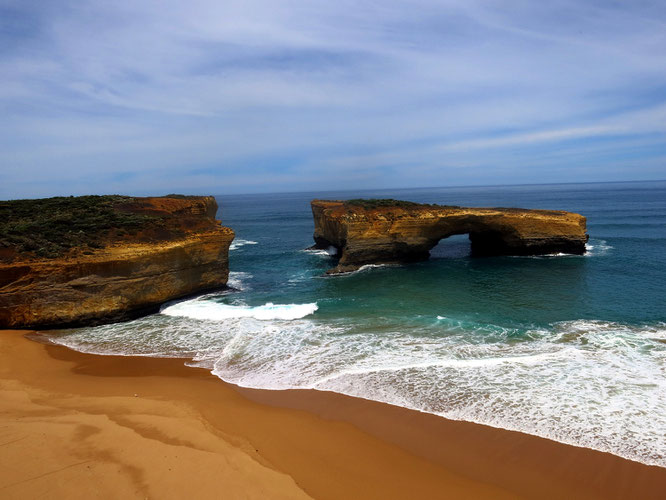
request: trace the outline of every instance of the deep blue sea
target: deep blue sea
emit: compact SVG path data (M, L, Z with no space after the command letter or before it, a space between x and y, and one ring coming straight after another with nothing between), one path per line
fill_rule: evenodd
M650 464L666 465L666 182L650 182L388 190L218 196L219 218L237 233L230 252L230 285L236 289L164 306L162 313L125 323L53 333L53 340L78 350L103 354L192 357L192 363L210 368L220 379L243 386L268 389L307 388L329 390L399 405L445 416L530 433L567 443L598 449ZM334 265L334 258L324 251L305 251L312 243L313 223L309 202L313 199L361 198L397 198L417 202L484 207L513 207L568 210L587 216L590 239L586 256L470 258L468 239L463 235L441 241L427 262L398 267L368 267L346 276L322 277L324 271Z

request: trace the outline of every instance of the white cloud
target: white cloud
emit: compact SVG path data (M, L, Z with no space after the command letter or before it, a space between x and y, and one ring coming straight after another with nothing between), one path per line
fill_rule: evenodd
M662 57L666 47L666 9L660 2L610 5L586 2L391 1L191 1L141 1L117 4L99 1L63 2L45 10L19 2L8 4L38 20L32 33L0 32L17 49L0 53L0 105L2 109L0 151L4 197L25 189L23 181L41 182L55 192L67 192L68 186L85 176L91 190L122 172L167 173L174 186L215 186L211 179L193 176L186 180L188 170L219 168L218 186L228 186L235 165L241 165L249 182L290 184L289 171L297 168L314 188L327 181L331 164L375 173L383 182L404 183L398 167L410 165L410 180L445 183L455 176L499 175L520 156L526 178L535 175L528 167L574 140L596 140L616 136L623 145L639 134L646 136L643 149L664 145L666 70ZM272 178L252 167L254 159L274 157L292 159L276 161ZM119 180L118 190L133 190L135 185ZM601 151L588 147L590 162Z

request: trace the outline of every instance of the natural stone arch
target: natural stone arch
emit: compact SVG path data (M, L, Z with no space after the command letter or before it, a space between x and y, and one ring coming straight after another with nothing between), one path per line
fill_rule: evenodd
M328 273L350 272L365 264L406 263L428 259L432 248L441 240L455 234L470 234L472 256L509 255L539 255L557 253L584 254L587 238L585 217L571 212L509 208L472 208L418 204L393 200L356 200L347 202L314 200L312 206L315 225L315 248L337 247L340 258L338 265Z

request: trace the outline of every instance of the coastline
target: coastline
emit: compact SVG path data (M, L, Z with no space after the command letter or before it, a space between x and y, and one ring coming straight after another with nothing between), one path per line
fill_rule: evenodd
M457 421L381 403L315 390L266 391L242 389L223 382L206 370L186 367L183 359L107 356L80 353L61 346L38 343L25 338L26 331L1 331L0 350L3 361L0 371L1 413L0 492L4 498L36 497L47 492L69 498L179 498L186 495L201 498L408 498L659 498L666 487L666 468L643 465L606 453L567 445L526 434Z

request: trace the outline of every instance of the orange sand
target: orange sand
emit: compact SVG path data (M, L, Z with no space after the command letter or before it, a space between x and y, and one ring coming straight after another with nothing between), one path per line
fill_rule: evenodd
M661 498L666 488L666 469L642 465L600 452L565 445L527 435L445 419L374 402L319 391L240 391L202 370L184 367L183 360L84 355L59 346L37 344L22 337L25 332L3 331L0 340L0 498L161 498L315 498L319 499L464 498Z

